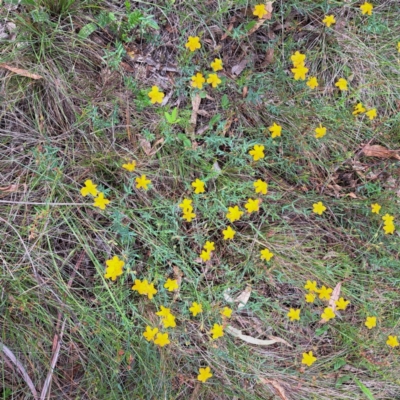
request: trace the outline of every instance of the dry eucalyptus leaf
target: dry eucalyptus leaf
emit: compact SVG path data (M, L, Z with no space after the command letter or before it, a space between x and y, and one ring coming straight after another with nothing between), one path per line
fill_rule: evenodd
M270 380L263 378L259 378L261 383L266 385L270 385L273 386L277 393L279 397L283 400L289 400L284 389L279 382L278 382L274 380Z
M251 293L252 290L250 286L247 286L245 290L235 299L236 300L234 301L239 303L238 308L239 309L243 308L247 303L250 297Z
M231 72L233 75L238 76L239 76L246 66L248 62L248 60L249 59L245 58L243 60L239 62L240 63L232 67Z
M362 153L367 157L389 158L394 158L400 161L400 157L398 153L398 150L390 150L380 145L368 145L368 144L362 148Z
M2 63L1 65L0 63L0 67L8 70L18 75L28 77L36 80L44 78L42 76L35 74L31 73L28 71L27 70L18 68L12 67L6 64Z
M13 193L18 191L19 189L19 185L15 184L11 184L11 185L3 187L0 187L0 191L6 193ZM24 186L26 186L25 184ZM26 191L26 188L25 189Z
M231 326L227 326L226 328L226 332L237 338L238 338L248 343L261 346L266 346L274 344L279 342L276 340L265 340L257 339L251 336L242 334L241 330L234 328Z
M235 301L233 297L229 295L231 294L230 293L231 289L229 288L228 287L225 291L224 289L223 296L226 302L231 303L233 303Z
M336 307L336 306L335 302L339 300L341 288L341 282L339 282L335 287L332 293L329 301L328 306L332 308L335 313Z

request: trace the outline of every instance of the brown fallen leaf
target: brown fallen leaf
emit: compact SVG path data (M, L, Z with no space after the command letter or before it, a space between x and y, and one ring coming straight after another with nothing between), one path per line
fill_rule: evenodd
M222 41L226 39L232 30L234 26L234 24L236 21L236 17L234 17L229 21L229 25L226 32L225 33L221 38L220 40Z
M331 295L330 299L328 303L328 306L332 308L335 313L336 310L336 306L335 302L339 300L341 288L342 283L340 281L335 287Z
M380 145L370 145L368 144L363 147L362 152L366 157L390 158L394 158L395 159L400 160L400 156L398 153L400 150L390 150Z
M242 331L233 327L229 325L229 326L226 327L226 332L237 338L238 338L248 343L256 345L265 346L271 345L276 343L279 341L275 340L263 340L255 338L251 336L242 334Z
M238 308L239 309L243 308L247 303L250 297L251 293L252 290L250 286L247 286L245 290L235 299L236 300L234 301L239 303Z
M233 75L238 76L243 71L246 66L248 62L248 60L249 59L245 58L239 62L240 63L232 67L231 72Z
M18 191L19 187L19 185L15 184L11 184L11 185L3 187L0 187L0 191L6 193L13 193Z
M274 48L272 47L268 49L267 49L265 57L263 63L262 61L261 67L264 68L273 63L274 59Z
M264 378L260 378L260 381L262 384L269 385L273 386L277 393L279 397L283 400L289 400L287 396L286 395L284 388L278 382L274 380L269 380Z
M0 67L8 70L18 75L28 77L36 80L41 79L43 79L43 77L39 75L31 73L28 71L24 69L16 68L4 63L0 63Z
M195 134L194 134L197 122L197 118L200 105L201 101L201 96L197 93L192 99L192 112L190 120L190 124L187 130L188 131L187 133L191 136L192 140L195 140Z
M263 18L258 19L258 20L254 26L248 31L247 35L251 35L252 34L259 29L266 20L270 20L272 17L272 13L273 9L272 4L273 6L274 1L266 1L265 6L267 13Z
M153 146L151 145L149 141L144 138L140 136L139 138L139 142L142 148L146 155L151 156L155 154L159 151L161 147L158 147L158 145L163 143L164 142L164 138L161 138L154 143Z

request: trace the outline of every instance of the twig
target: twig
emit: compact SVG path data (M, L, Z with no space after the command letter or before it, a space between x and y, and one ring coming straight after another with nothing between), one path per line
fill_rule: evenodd
M20 372L22 377L28 386L35 400L39 399L38 394L34 385L31 379L23 366L10 349L5 345L1 342L0 343L0 349L11 362L17 367Z

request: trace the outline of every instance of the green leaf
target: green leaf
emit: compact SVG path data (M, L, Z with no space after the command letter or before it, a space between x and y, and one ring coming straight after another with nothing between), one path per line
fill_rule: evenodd
M358 385L361 390L365 395L368 400L375 400L375 399L370 390L360 381L354 376L353 377L354 382Z
M346 365L346 360L342 358L339 358L339 359L335 361L334 366L334 371L336 371L345 365Z
M98 27L95 23L91 23L84 25L79 32L78 37L82 39L85 39L94 32L95 32Z
M320 328L316 329L315 334L316 336L320 336L326 332L329 328L329 326L330 325L326 324Z
M179 108L175 107L170 114L167 112L164 113L166 119L169 124L173 124L178 122L181 120L177 118L178 114L178 109Z
M335 386L338 387L352 379L352 376L350 375L342 375L344 376L340 376L337 380Z
M256 23L254 20L252 21L247 24L246 24L244 28L246 32L250 31L256 24Z
M190 140L189 140L185 134L181 133L180 132L177 136L183 143L185 148L191 148L192 144Z

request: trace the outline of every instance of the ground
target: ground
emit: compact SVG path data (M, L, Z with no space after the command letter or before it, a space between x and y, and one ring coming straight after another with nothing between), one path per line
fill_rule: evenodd
M388 336L400 337L399 197L400 193L400 7L398 0L374 1L371 15L364 11L365 1L288 0L263 3L267 12L259 17L253 13L259 3L239 0L195 1L26 0L0 2L0 231L2 237L0 279L1 376L0 393L3 399L83 399L277 399L289 400L400 399L399 348ZM216 72L221 81L215 88L205 81L202 88L192 87L192 77L201 72L207 81L215 57L223 61L223 69ZM94 206L96 196L80 191L89 179L109 202L103 209ZM296 80L292 57L297 51L305 55L306 78ZM166 346L142 336L148 327L169 335ZM158 313L161 306L169 308L176 326L165 327ZM155 85L164 95L161 103L152 103L149 94ZM153 297L131 289L135 285L148 292L144 279L158 291ZM244 213L237 221L229 222L227 215L235 205ZM200 48L192 50L185 45L190 37L199 37ZM255 192L254 181L267 182L267 194ZM137 187L137 179L145 175L151 182L147 189ZM191 182L204 181L204 192L196 194ZM264 146L263 157L252 157L253 146ZM201 381L200 368L208 367L212 376ZM228 225L236 232L232 240L223 238ZM214 242L215 250L206 252L200 257L207 241ZM336 309L339 298L350 302L345 310ZM335 316L328 321L320 316L330 307ZM326 299L320 299L322 286L333 289ZM179 287L170 292L164 285L169 278ZM318 292L305 289L306 281L316 282ZM312 89L306 82L315 75L319 85ZM192 315L193 301L202 306L202 312ZM282 127L280 137L268 129L276 124ZM322 20L332 14L336 22L329 27ZM342 78L348 82L347 91L335 85ZM367 318L376 317L376 327L366 327ZM251 213L244 207L250 200L257 200ZM353 112L360 102L366 110L356 116ZM311 365L304 364L310 351L316 359ZM196 214L190 222L184 219L185 210ZM191 209L179 206L186 199L192 200ZM226 306L232 309L232 316L220 314ZM320 202L326 209L317 213L314 205ZM216 323L223 336L214 339ZM122 166L134 162L133 172ZM306 294L317 297L308 304ZM393 222L381 220L387 213Z

